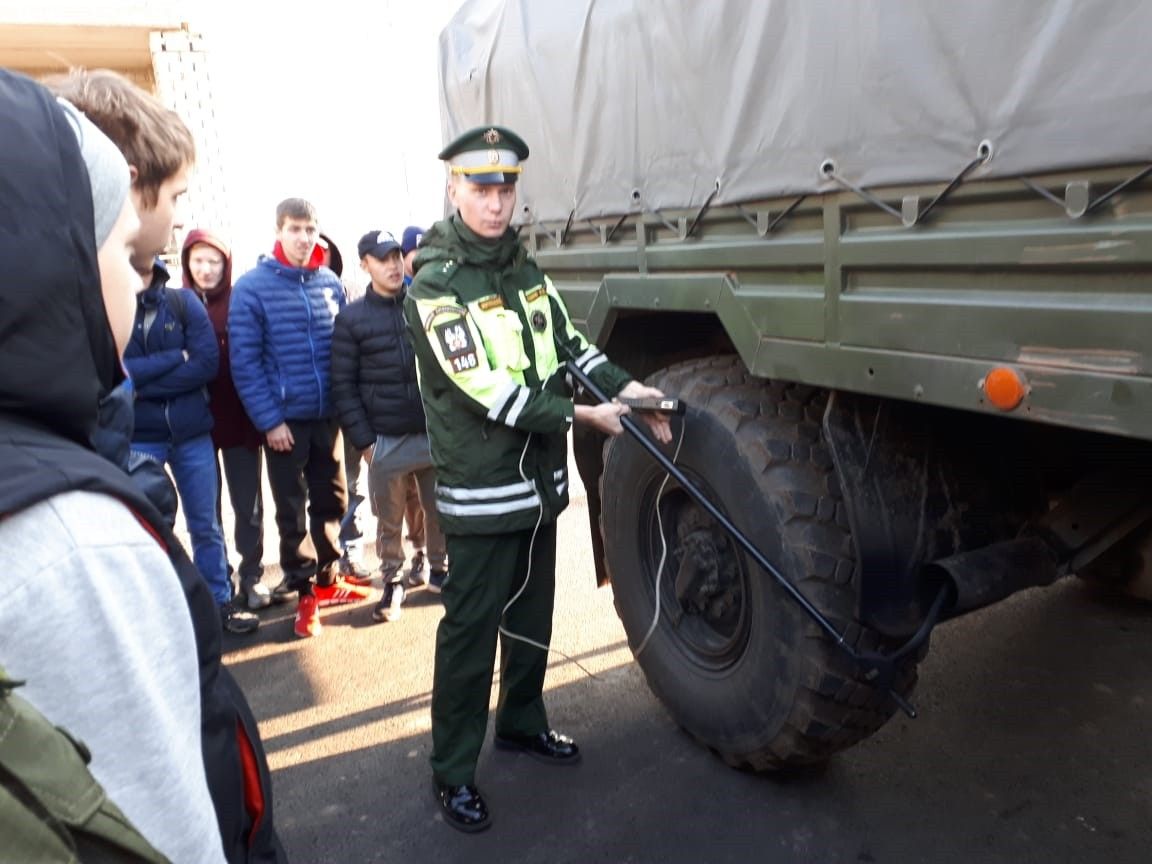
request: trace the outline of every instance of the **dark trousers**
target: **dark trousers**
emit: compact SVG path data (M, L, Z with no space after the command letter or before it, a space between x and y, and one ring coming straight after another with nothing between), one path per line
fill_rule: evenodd
M510 632L548 646L551 636L555 581L556 526L554 522L539 527L529 562L532 531L480 536L447 536L447 547L452 569L442 595L445 613L438 627L431 712L433 743L431 765L436 782L453 785L473 784L476 763L485 735L497 639L501 649L501 674L495 726L497 734L536 734L549 728L542 693L548 657L545 650L498 633L501 624ZM504 607L521 588L527 575L527 585L505 615Z
M344 438L343 452L344 456L344 467L346 482L346 489L349 497L359 494L359 482L361 471L362 454L348 439Z
M235 550L240 557L239 576L241 586L251 585L260 581L263 573L263 509L261 448L253 449L239 446L219 449L220 461L223 467L222 478L226 483L234 520L233 538ZM218 519L221 515L220 501L223 495L218 495ZM218 479L222 476L218 469Z
M315 575L321 584L330 584L335 575L335 566L341 554L339 539L340 521L347 505L347 497L343 464L343 442L338 423L335 419L287 421L295 443L290 452L279 452L265 446L269 485L273 496L280 539L280 562L288 587L304 594L312 592L310 579Z
M600 523L602 504L599 488L599 479L603 471L603 453L606 436L587 425L575 424L572 434L572 454L585 489L588 521L597 585L601 587L610 581L605 562L605 552Z

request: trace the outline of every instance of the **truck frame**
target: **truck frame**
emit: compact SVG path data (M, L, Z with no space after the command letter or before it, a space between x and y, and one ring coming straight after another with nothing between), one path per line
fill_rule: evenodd
M1103 137L1076 149L997 153L999 135L979 136L965 152L901 180L901 165L866 165L852 177L856 145L846 133L822 146L833 123L800 119L779 146L810 135L810 182L788 172L793 150L748 147L738 133L715 149L744 159L727 176L660 169L706 163L683 139L712 143L702 128L735 128L735 121L661 52L661 36L704 31L718 18L765 28L732 40L734 55L798 21L818 21L825 4L774 3L769 10L734 1L653 23L637 5L588 3L568 20L528 0L472 0L441 37L445 132L496 122L517 129L535 149L525 169L520 233L577 322L614 361L688 404L667 454L839 634L832 639L635 440L574 433L574 449L587 492L599 578L612 583L617 611L650 686L680 725L731 764L772 771L817 763L873 733L910 700L933 627L946 620L1071 574L1147 592L1152 544L1152 361L1147 338L1152 310L1152 157ZM924 53L922 74L931 77L933 57L963 56L975 33L1010 45L1018 33L994 33L990 7L926 3L907 13L954 53ZM1036 96L1051 106L1095 104L1097 80L1078 82L1076 57L1062 65L1045 49L1035 67L1055 62L1067 75ZM899 49L907 24L881 3L852 6L877 46ZM547 69L578 90L574 103L597 109L567 117L531 100ZM1034 3L1014 25L1091 33ZM683 91L682 114L668 114L669 94L653 94L654 110L632 81L659 79ZM871 132L851 108L850 79L828 86L827 104ZM733 73L725 94L750 108L759 79ZM1123 65L1116 92L1152 94L1152 80ZM975 93L988 70L964 67L952 92ZM832 45L851 52L852 29L832 23ZM656 130L683 128L665 160ZM785 122L774 115L753 130L766 141ZM889 658L886 675L852 658L865 655ZM629 196L609 197L631 170L638 179ZM593 36L611 29L619 41L598 54ZM1011 115L1018 124L1042 126L1040 110ZM876 103L897 115L902 92ZM603 129L623 124L616 150ZM858 151L884 153L863 133ZM686 57L684 67L722 76ZM1145 15L1134 3L1116 12Z

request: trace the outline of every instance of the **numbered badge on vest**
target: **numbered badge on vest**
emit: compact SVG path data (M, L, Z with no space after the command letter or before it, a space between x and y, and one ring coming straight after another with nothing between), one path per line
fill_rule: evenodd
M434 329L439 340L443 355L450 364L454 373L462 373L475 369L478 365L477 351L465 319L457 319L450 322L438 325Z

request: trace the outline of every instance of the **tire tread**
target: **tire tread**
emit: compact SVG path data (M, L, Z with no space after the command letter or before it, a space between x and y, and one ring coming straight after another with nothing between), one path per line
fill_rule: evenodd
M648 382L680 397L693 407L706 408L733 434L745 459L759 474L756 481L776 505L784 541L807 566L795 583L840 628L847 642L859 651L889 648L878 635L855 621L858 575L852 538L831 455L823 441L822 420L828 392L807 386L757 378L748 373L738 356L722 356L694 360L665 369L650 378ZM731 766L762 771L775 771L817 764L874 733L890 719L896 707L889 695L861 679L853 663L813 622L805 621L797 645L781 649L798 653L804 672L785 723L766 745L743 753L726 751L686 730ZM917 682L915 657L900 670L896 689L906 698Z

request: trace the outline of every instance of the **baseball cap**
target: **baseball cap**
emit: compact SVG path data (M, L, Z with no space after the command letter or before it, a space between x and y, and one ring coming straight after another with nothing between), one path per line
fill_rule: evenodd
M383 260L391 251L400 249L401 245L389 231L370 231L361 237L358 243L358 254L361 259L369 255Z
M407 256L407 254L419 246L425 233L424 229L418 226L409 226L404 229L400 246L403 255Z

